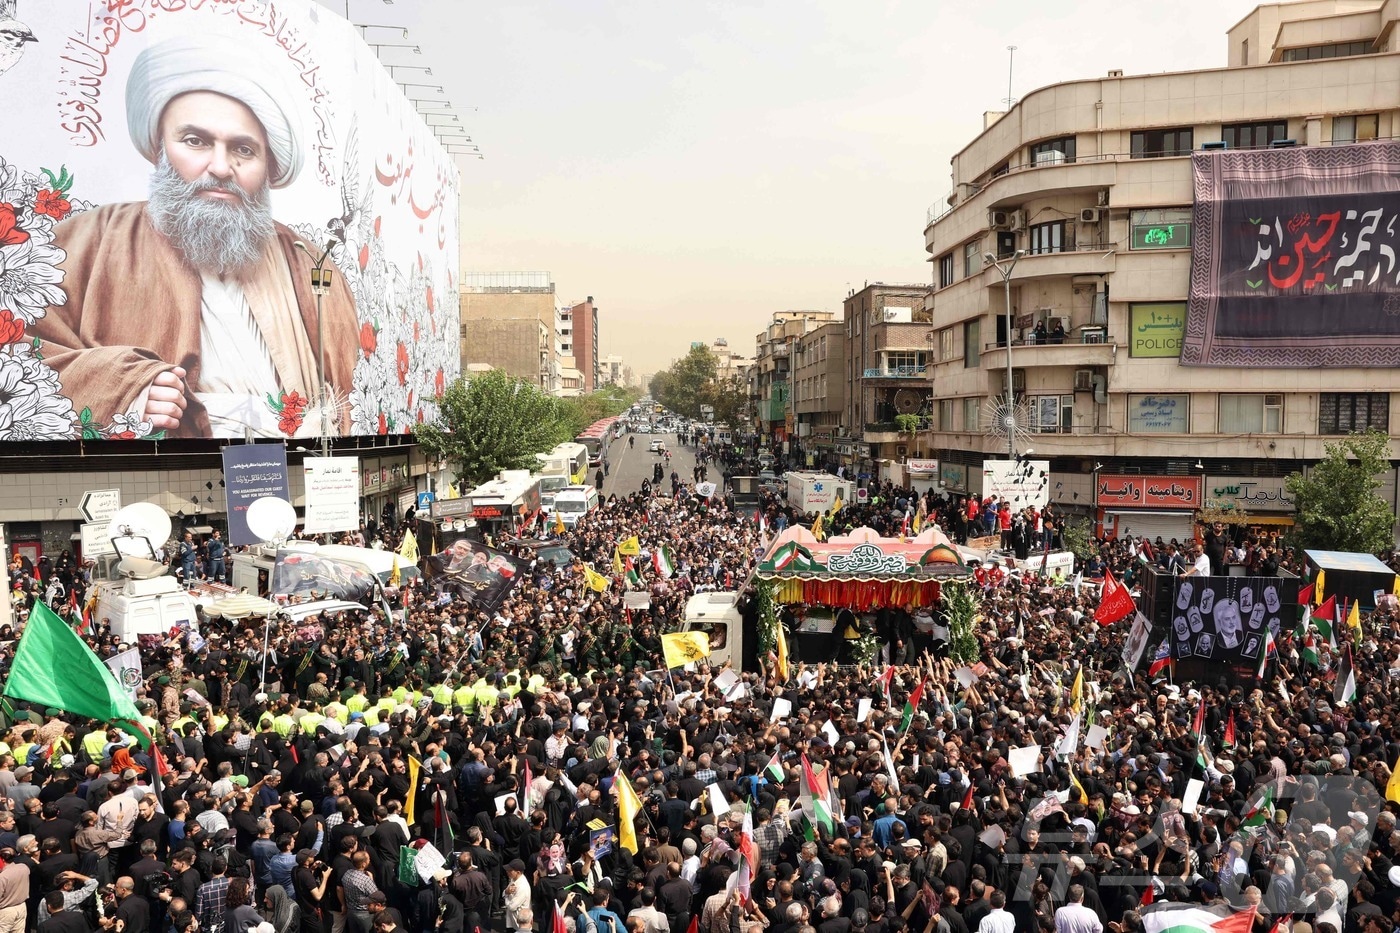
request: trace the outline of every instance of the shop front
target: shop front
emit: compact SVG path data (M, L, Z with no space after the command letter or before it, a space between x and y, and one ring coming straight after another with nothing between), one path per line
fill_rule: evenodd
M1202 492L1203 478L1198 476L1146 475L1122 475L1102 474L1097 477L1095 492L1097 534L1104 538L1130 537L1145 537L1154 541L1160 537L1164 542L1185 541L1193 537L1196 514L1203 502Z
M1205 478L1203 508L1215 518L1262 532L1284 531L1293 525L1296 508L1292 498L1287 492L1285 477L1252 478L1215 476Z

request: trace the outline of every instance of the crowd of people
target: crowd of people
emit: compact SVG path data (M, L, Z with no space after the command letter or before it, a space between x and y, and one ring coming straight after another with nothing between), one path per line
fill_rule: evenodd
M432 931L566 931L570 933L956 933L1142 931L1155 903L1212 904L1253 912L1254 931L1392 933L1400 916L1400 807L1387 799L1400 705L1400 618L1373 613L1353 654L1360 698L1333 703L1334 653L1325 642L1315 663L1304 658L1302 638L1285 639L1265 681L1183 683L1121 662L1128 623L1096 624L1097 589L1023 575L978 576L977 662L954 663L942 638L902 644L910 613L881 609L858 623L885 636L881 654L861 665L794 656L783 680L776 652L732 676L705 664L666 669L661 642L698 590L750 590L767 539L785 525L811 522L768 493L756 509L680 484L610 496L566 535L573 564L533 563L498 607L477 606L421 578L396 588L392 616L380 607L292 624L264 620L212 621L144 647L138 706L156 739L152 749L107 724L7 700L0 763L0 931ZM880 485L827 520L833 534L861 524L897 536L915 516L956 534L968 502ZM1094 561L1122 576L1138 565L1143 542L1103 542ZM104 659L124 649L99 618L82 635ZM1058 546L1061 515L1012 516ZM641 801L632 852L618 806L630 787ZM0 674L13 660L16 632L0 631ZM584 563L608 579L601 592L587 585ZM1032 767L1013 751L1040 747Z

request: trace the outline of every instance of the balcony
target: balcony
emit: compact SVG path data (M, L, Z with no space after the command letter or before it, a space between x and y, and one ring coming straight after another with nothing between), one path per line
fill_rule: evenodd
M918 379L924 379L928 371L927 365L902 366L868 368L863 371L863 379L891 379L895 380Z
M890 443L895 443L909 440L910 434L902 429L898 423L893 421L868 422L864 426L863 439L867 444ZM918 416L916 432L930 429L932 425L932 418L928 416Z
M1042 343L1032 340L1013 340L1012 363L1017 367L1056 366L1109 366L1115 362L1115 346L1102 327L1083 327L1055 342ZM1006 365L1004 341L984 345L981 359L982 367L994 370L1004 369Z

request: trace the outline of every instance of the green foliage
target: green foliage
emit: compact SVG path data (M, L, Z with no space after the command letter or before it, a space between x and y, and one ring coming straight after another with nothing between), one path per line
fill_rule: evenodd
M912 414L900 414L895 416L895 422L900 432L911 435L915 435L919 427L920 419L918 415Z
M975 628L979 606L979 598L968 584L950 580L942 585L941 591L949 629L949 656L957 664L971 664L980 659L980 646L975 634Z
M765 656L776 646L776 635L779 623L779 608L773 594L774 586L773 582L757 579L754 584L758 602L758 651L761 656Z
M459 379L448 387L441 402L440 422L415 426L415 436L429 455L449 461L455 467L459 480L476 486L506 469L534 469L539 465L535 456L576 435L561 401L542 392L537 386L494 369L469 380Z
M1297 516L1293 537L1294 544L1303 548L1375 553L1394 546L1394 517L1390 507L1376 491L1380 484L1380 475L1391 468L1391 458L1388 435L1377 430L1363 434L1353 434L1326 446L1326 456L1305 475L1295 473L1286 478L1286 488L1295 501Z
M618 386L609 385L587 395L559 400L562 412L568 423L570 437L576 436L592 424L600 419L619 415L628 409L640 396L639 392Z
M1097 547L1092 536L1090 521L1082 515L1066 520L1061 530L1062 537L1065 548L1075 554L1076 558L1081 562L1086 561L1096 553Z
M717 359L707 346L697 345L684 357L674 362L669 368L658 373L653 377L650 388L652 397L668 409L691 419L701 419L701 404L710 404L708 398L716 381Z

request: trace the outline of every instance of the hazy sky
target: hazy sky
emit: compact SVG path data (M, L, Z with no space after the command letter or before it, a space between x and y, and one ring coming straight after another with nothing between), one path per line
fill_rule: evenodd
M628 0L396 0L349 0L353 20L406 25L423 52L385 48L384 61L431 65L434 76L414 79L442 84L487 158L462 160L462 271L550 270L562 298L594 297L599 306L602 351L621 354L640 374L665 366L693 341L723 336L747 354L773 310L839 310L847 291L868 281L927 282L931 274L922 245L926 207L950 189L949 157L973 139L985 110L1001 109L1007 81L1007 45L1016 44L1013 94L1122 67L1128 74L1224 65L1225 30L1254 8L1251 0L1074 0L1053 4L1005 0L984 3L817 0L662 3ZM344 0L322 0L342 13Z

